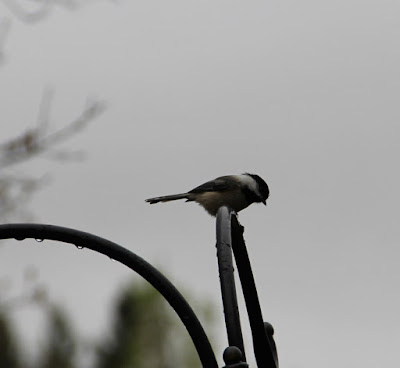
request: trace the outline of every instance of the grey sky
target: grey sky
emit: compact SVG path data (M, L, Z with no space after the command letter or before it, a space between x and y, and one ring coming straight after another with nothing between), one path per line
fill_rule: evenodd
M174 283L208 296L221 310L214 244L214 220L194 204L174 203L150 206L143 201L147 197L184 191L220 175L254 171L268 181L272 193L267 207L254 205L241 214L265 319L274 324L282 368L395 366L398 362L399 328L399 235L398 220L400 176L398 170L400 119L399 96L400 91L399 2L389 1L170 1L150 1L89 4L78 12L56 11L45 21L32 26L15 22L6 41L6 62L0 69L0 89L2 137L12 136L34 123L42 91L49 84L56 90L53 119L60 126L74 118L90 95L107 101L109 110L69 145L73 149L84 147L89 156L85 163L60 166L43 159L34 164L35 174L51 173L53 181L37 195L32 206L38 221L90 231L125 246L166 270ZM119 266L88 251L47 244L36 246L11 242L2 247L1 274L13 274L18 281L19 270L32 263L41 269L41 279L49 285L50 293L63 302L79 321L79 332L93 334L103 330L113 294L131 273ZM226 345L222 332L220 349ZM216 352L220 363L222 350Z

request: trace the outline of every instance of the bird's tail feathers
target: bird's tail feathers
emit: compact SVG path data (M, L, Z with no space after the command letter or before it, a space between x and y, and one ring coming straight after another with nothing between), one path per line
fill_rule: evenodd
M189 197L191 197L190 193L182 193L180 194L170 195L157 197L146 199L145 201L151 204L152 204L160 202L165 202L177 200L182 199L187 199L188 201L193 200Z

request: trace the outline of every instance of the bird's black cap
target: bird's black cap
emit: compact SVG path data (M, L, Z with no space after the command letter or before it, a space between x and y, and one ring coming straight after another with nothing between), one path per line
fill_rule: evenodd
M255 174L245 173L254 179L257 183L259 187L260 193L262 197L261 199L262 203L266 204L266 200L268 199L270 193L269 188L266 182L259 176Z

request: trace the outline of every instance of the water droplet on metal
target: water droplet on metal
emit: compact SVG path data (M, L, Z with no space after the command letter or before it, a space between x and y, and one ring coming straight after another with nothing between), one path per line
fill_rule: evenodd
M38 242L43 242L44 240L45 239L36 238L35 240Z
M27 239L24 237L15 237L15 240L20 241Z
M78 245L76 245L77 249L82 249L85 247Z

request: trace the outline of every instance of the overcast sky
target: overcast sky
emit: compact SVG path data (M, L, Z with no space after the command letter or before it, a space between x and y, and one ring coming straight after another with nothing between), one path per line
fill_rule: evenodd
M51 117L55 128L63 126L78 115L88 97L106 100L107 110L93 125L68 144L69 149L84 149L88 156L83 163L59 165L44 158L34 163L33 175L49 174L52 179L29 206L39 222L71 227L96 234L121 244L166 271L174 283L214 302L217 315L222 315L215 251L215 221L196 205L179 202L149 206L144 198L185 191L219 175L255 172L268 182L271 192L267 207L254 205L240 213L265 319L274 325L281 366L287 368L370 368L399 365L400 321L399 214L400 54L400 2L387 0L285 1L158 0L148 1L91 2L75 12L56 8L48 18L36 24L21 24L2 4L0 15L14 20L4 46L5 61L0 68L0 104L1 134L3 141L34 125L43 89L50 85L56 92ZM63 304L79 323L76 327L81 334L94 336L106 328L109 310L118 289L132 276L130 271L93 252L49 243L10 242L2 246L0 262L1 276L13 276L16 290L21 283L22 271L30 264L40 269L40 280L46 284L52 297ZM222 349L227 345L223 329L215 353L222 366ZM36 330L28 325L25 334L32 336Z

